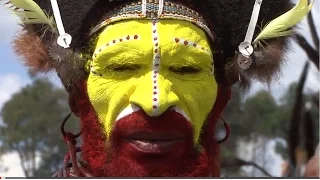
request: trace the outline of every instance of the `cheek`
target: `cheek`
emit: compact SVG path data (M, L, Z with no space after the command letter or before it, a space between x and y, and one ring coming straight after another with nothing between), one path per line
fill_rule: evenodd
M129 96L133 92L135 88L134 84L135 80L134 78L120 81L120 80L107 79L105 78L90 74L87 83L88 93L89 99L100 121L104 126L107 135L109 135L113 127L115 119L121 110L129 104Z
M212 109L216 99L217 95L217 84L213 76L209 75L204 75L202 79L197 81L193 81L173 80L175 82L172 84L176 84L174 90L178 96L180 100L178 105L183 111L187 113L188 117L190 117L193 125L194 131L194 140L196 143L198 142L202 127L204 123Z

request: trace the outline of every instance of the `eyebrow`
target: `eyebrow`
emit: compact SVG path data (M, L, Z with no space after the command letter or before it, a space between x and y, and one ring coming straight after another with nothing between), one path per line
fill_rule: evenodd
M95 60L100 53L104 50L109 47L120 43L125 42L136 40L140 40L140 36L136 34L134 35L127 35L123 37L118 38L114 38L114 39L108 42L96 49L94 53L93 54L92 59Z
M197 43L181 38L175 37L174 39L173 37L173 42L175 42L177 44L185 46L193 47L198 49L210 55L211 57L211 54L210 49L205 48Z

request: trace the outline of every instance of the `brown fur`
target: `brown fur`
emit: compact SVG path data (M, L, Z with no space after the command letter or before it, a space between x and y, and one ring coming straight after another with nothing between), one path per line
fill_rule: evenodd
M70 93L75 90L74 89L75 84L79 82L80 81L86 80L88 76L88 72L85 68L87 60L86 59L82 57L76 52L72 52L70 51L67 55L65 59L60 63L57 63L57 67L56 69L57 73L60 78L62 83L68 92Z
M13 43L14 50L17 55L21 57L21 60L25 66L29 67L30 69L33 73L42 72L47 72L55 69L55 67L54 63L50 58L48 54L48 47L44 44L42 42L40 38L35 32L31 26L25 26L21 33L15 39Z
M86 79L87 75L85 68L86 61L83 57L82 59L79 54L68 49L63 48L54 43L48 47L50 42L48 40L48 46L45 42L44 39L40 39L39 35L34 30L33 25L25 25L23 30L16 38L13 43L15 52L19 57L20 55L22 63L26 66L31 70L31 73L44 73L55 70L60 78L62 83L65 87L68 92L72 91L73 84L79 81ZM64 58L59 60L50 58L50 54L58 55ZM52 51L52 48L55 48L55 52ZM51 53L49 52L51 47Z
M277 38L279 39L274 39L267 42L264 47L254 53L251 57L253 62L250 68L246 70L241 70L238 65L236 59L233 59L230 63L226 65L225 74L228 84L231 85L240 80L240 86L247 90L250 86L250 84L253 80L257 80L268 85L278 78L279 73L281 68L285 61L284 53L285 53L287 49L286 40L283 38Z

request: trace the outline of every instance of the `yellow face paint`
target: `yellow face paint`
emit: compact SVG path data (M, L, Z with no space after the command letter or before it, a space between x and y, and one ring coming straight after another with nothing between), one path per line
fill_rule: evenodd
M217 84L213 75L213 69L212 54L205 33L200 29L191 23L177 20L161 20L157 21L145 20L137 20L133 21L122 21L109 26L99 35L91 65L91 71L87 83L89 98L100 120L103 124L108 137L111 132L116 119L126 115L126 110L132 107L139 107L145 111L149 116L159 116L171 107L181 113L192 123L194 131L194 142L198 143L202 127L215 102L217 93Z

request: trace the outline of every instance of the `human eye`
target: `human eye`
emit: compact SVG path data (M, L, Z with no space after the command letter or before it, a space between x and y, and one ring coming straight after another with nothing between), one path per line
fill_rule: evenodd
M189 74L190 75L199 73L201 70L201 68L194 66L173 66L169 67L169 70L174 73L180 75L185 75Z
M131 72L138 71L141 67L140 65L134 64L113 64L108 66L107 65L107 69L113 72Z

